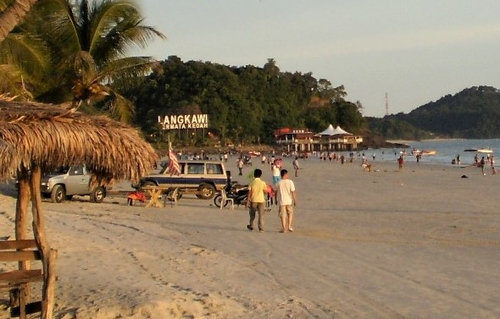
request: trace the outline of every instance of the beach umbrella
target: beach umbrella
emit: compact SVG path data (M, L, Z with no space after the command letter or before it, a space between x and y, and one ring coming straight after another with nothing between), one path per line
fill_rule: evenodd
M155 151L141 136L137 130L129 126L112 120L104 116L85 115L75 110L58 106L29 102L16 102L0 97L0 181L7 181L17 177L19 187L16 208L16 240L26 239L26 213L31 194L34 237L42 257L44 280L42 299L42 318L52 318L54 299L55 271L54 265L56 252L49 247L44 228L44 220L41 205L40 180L43 172L62 166L85 165L92 172L91 185L105 185L115 180L129 179L136 182L144 175L150 172L157 158ZM25 264L20 263L20 269L27 269Z

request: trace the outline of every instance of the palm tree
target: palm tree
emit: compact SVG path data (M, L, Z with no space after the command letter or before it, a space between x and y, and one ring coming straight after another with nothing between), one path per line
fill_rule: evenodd
M134 111L132 103L110 87L118 78L122 84L124 79L133 78L149 71L156 62L150 57L126 57L127 50L133 46L145 47L150 40L156 37L165 38L163 34L153 28L142 24L143 20L138 8L133 2L124 0L105 0L101 1L79 0L42 0L32 11L28 19L20 27L24 36L43 40L47 48L51 63L48 71L43 73L42 79L34 87L35 99L45 102L58 103L72 101L74 107L81 107L86 111L96 111L104 108L121 121L127 122L131 120Z
M0 42L2 42L7 36L15 27L19 23L20 23L36 2L40 0L14 0L10 1L6 0L0 0Z
M49 17L49 23L45 24L52 37L48 39L55 50L58 63L54 66L60 76L50 96L60 96L64 98L71 87L72 99L73 103L78 105L83 102L89 107L104 99L109 103L103 103L119 120L127 122L131 120L133 112L133 105L110 87L114 80L141 75L150 70L155 61L149 57L126 57L126 51L132 46L145 47L149 41L155 37L166 38L163 34L153 28L142 24L143 18L134 2L123 0L104 0L100 2L85 0L77 0L73 3L68 0L46 0L44 15ZM54 91L60 92L54 95Z

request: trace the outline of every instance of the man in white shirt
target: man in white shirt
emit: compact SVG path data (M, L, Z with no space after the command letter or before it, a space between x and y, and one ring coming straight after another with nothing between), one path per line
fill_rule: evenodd
M293 228L292 226L293 220L294 206L296 206L297 202L295 186L292 180L289 179L288 172L286 169L281 169L281 180L276 184L277 189L277 193L279 208L279 212L281 220L282 228L280 232L284 233L288 231L293 232Z

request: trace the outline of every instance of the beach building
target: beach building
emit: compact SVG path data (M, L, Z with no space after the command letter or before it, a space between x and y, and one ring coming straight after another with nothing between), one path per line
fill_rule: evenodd
M357 136L344 130L339 125L334 128L331 123L325 130L319 133L314 133L306 129L281 128L275 131L275 141L285 152L301 152L324 151L349 151L356 150L363 141L362 136Z

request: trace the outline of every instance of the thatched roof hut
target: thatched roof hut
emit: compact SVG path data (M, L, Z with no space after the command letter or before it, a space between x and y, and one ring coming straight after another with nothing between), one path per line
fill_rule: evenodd
M41 205L40 180L43 172L57 167L84 164L93 173L92 184L108 184L111 180L129 179L136 181L151 170L157 157L153 148L141 138L137 130L102 116L89 116L71 109L45 104L8 101L0 97L0 182L16 177L19 183L16 211L16 241L27 240L26 227L26 216L30 197L32 202L33 226L34 238L42 259L43 271L42 318L51 318L54 304L55 268L56 253L48 244L44 228L44 221ZM29 263L22 260L19 264L19 270L29 270ZM21 291L21 296L26 292Z
M118 179L130 179L135 181L150 171L156 158L155 151L148 143L144 142L137 131L129 126L112 120L104 116L89 116L76 111L39 103L11 102L0 99L0 180L7 180L16 174L21 167L30 170L33 165L40 166L42 170L55 168L68 165L85 164L97 177L107 183L111 178Z

